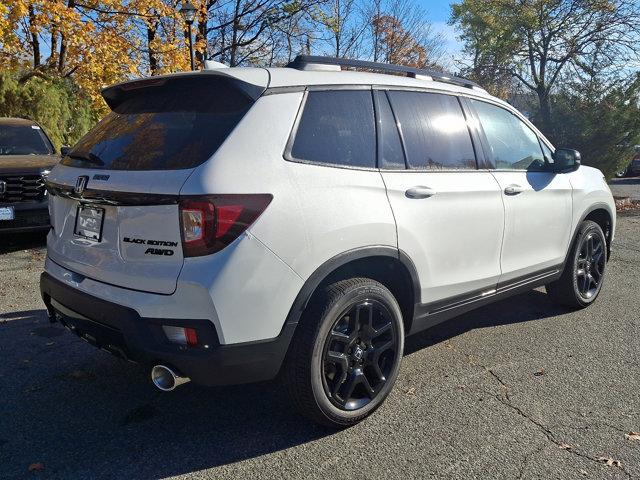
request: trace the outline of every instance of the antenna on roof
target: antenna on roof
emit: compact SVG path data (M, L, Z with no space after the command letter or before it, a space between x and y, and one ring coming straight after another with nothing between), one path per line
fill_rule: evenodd
M469 88L482 88L477 84L470 80L431 69L422 69L411 67L385 63L324 56L299 55L286 67L302 70L340 70L344 67L350 68L384 72L385 73L403 73L409 77L426 80L432 80L449 83Z

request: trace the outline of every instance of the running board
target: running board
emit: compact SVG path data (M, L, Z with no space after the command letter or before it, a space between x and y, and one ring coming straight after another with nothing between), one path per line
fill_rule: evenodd
M562 270L562 265L539 273L498 285L494 289L477 291L469 295L455 297L436 302L416 305L414 309L414 317L409 335L411 335L432 327L442 322L485 305L528 291L556 280L560 277Z

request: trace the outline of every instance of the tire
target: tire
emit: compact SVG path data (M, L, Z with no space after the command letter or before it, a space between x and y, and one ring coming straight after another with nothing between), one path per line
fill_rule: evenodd
M388 289L379 282L366 278L352 278L330 284L315 294L304 313L295 333L284 370L284 378L295 405L302 414L320 424L335 428L344 428L356 424L374 412L383 402L393 387L398 374L404 346L404 330L401 311L397 301Z
M600 226L592 221L584 221L580 226L566 263L563 273L557 281L546 285L547 292L555 302L573 309L585 308L595 301L600 292L605 277L607 257L607 246L604 234Z

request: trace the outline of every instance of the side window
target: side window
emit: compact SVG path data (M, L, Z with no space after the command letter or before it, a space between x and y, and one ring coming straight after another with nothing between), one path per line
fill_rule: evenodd
M509 169L533 171L545 170L546 166L540 144L537 135L522 121L506 109L484 102L476 100L470 100L477 112L483 130L489 145L488 159L496 169Z
M376 144L372 95L370 90L336 90L332 91L309 91L303 111L291 150L292 159L324 164L375 168Z
M469 130L459 101L455 96L431 93L404 91L389 91L388 95L394 113L399 124L404 138L407 161L410 168L431 170L468 169L476 169L476 160Z
M405 169L405 164L404 153L399 134L398 127L385 92L379 90L374 92L377 101L379 141L378 150L379 154L380 168L395 169Z
M550 164L554 164L553 153L549 147L541 140L540 139L540 144L542 148L545 162Z

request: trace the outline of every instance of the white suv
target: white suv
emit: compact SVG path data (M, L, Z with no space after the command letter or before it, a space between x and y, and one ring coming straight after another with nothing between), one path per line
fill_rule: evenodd
M602 286L615 225L614 200L600 171L581 165L577 151L555 149L533 125L516 110L469 81L432 72L383 64L318 57L299 57L287 68L222 68L143 79L107 87L102 94L112 110L51 172L47 181L52 222L41 289L49 314L87 341L124 358L151 366L153 382L164 391L191 380L205 386L270 380L280 374L303 413L324 424L348 427L372 413L387 397L398 374L405 337L474 308L545 284L551 297L577 309L593 303ZM370 70L340 72L342 66Z

